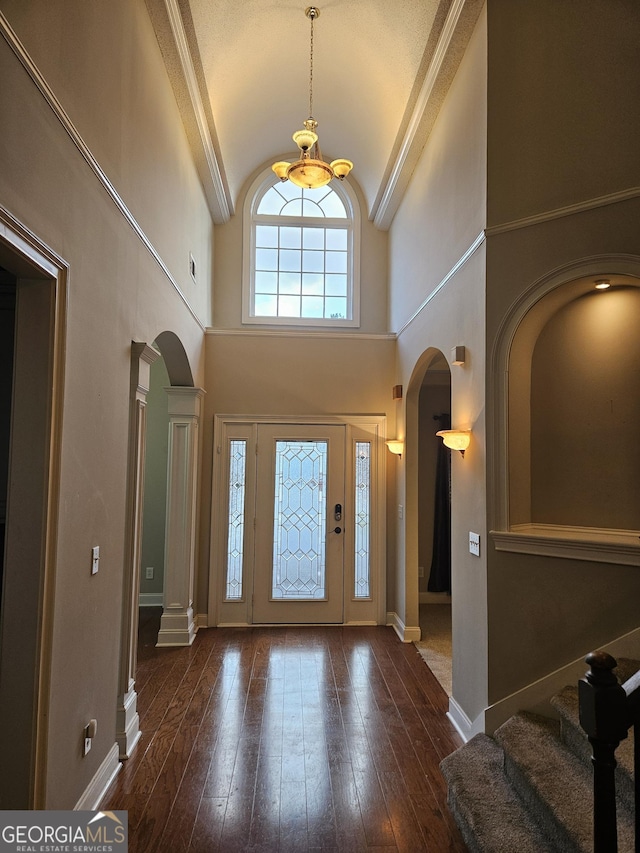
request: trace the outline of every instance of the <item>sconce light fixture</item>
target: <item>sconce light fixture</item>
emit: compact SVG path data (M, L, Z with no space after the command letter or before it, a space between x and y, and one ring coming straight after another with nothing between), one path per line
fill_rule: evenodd
M466 449L468 448L470 441L471 430L450 429L448 430L442 430L437 432L436 435L442 437L444 445L451 449L459 451L463 458Z
M401 457L403 452L404 446L404 442L400 440L387 440L386 444L390 452Z
M461 366L465 364L466 357L466 353L465 346L456 346L451 349L451 361L452 365Z

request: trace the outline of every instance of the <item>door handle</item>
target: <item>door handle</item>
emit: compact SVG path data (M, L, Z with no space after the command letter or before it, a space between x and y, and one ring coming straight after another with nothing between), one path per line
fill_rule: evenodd
M342 532L342 528L340 527L335 527L333 531L334 533L339 534Z
M342 516L342 505L338 503L337 503L334 508L334 518L336 521L340 521Z

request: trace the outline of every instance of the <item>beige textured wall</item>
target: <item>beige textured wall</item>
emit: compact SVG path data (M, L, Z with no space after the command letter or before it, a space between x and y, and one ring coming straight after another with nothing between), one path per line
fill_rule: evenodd
M485 534L484 437L484 249L481 245L435 294L435 289L452 271L483 229L485 208L486 14L482 14L408 190L392 225L390 236L390 293L392 328L401 329L428 296L434 296L398 339L398 371L395 380L405 386L404 420L399 429L406 432L408 445L397 471L398 504L404 505L404 520L399 520L396 558L399 568L395 588L396 610L406 627L418 626L418 524L417 456L418 393L426 367L438 350L448 357L453 346L466 345L468 357L465 367L451 367L452 426L472 428L474 437L464 460L456 452L452 461L452 528L454 665L453 688L455 699L472 719L486 706L486 620L485 551L480 560L468 554L468 530Z
M454 697L472 720L486 703L485 551L480 559L470 556L467 545L469 529L485 535L484 410L484 250L481 246L445 283L399 337L397 381L405 386L404 424L409 444L398 470L398 503L404 505L404 521L398 520L398 542L396 558L399 567L395 592L397 613L407 627L418 626L418 529L422 522L418 509L417 468L418 393L427 364L439 349L448 359L452 346L466 345L468 357L464 367L451 367L451 410L453 426L473 429L473 441L464 460L456 452L452 461L452 529L454 670L453 679ZM483 11L405 198L392 224L390 248L390 292L392 327L399 330L456 266L484 228L486 165L485 133L486 129L486 16Z
M640 388L640 287L613 287L604 292L594 290L566 306L551 319L539 336L533 356L531 399L532 425L531 469L532 521L546 523L603 528L640 529L640 488L637 481L640 468Z
M190 305L205 324L209 323L211 307L212 222L206 212L202 190L192 164L179 113L144 0L115 0L106 4L53 0L49 2L23 2L19 0L1 0L0 7L108 178L157 250L160 246L162 258ZM39 150L34 124L24 127L22 159L33 161L32 179L36 181L41 171L53 171L59 151ZM189 275L189 252L193 253L199 271L196 285ZM63 206L71 202L71 196L62 192ZM70 161L58 166L64 174L70 167ZM59 196L51 205L61 205ZM124 267L119 275L128 275Z
M542 0L531 3L515 3L510 0L489 0L489 74L488 225L503 223L640 185L640 169L636 141L640 132L640 75L634 73L640 29L640 8L635 0L590 0L589 5Z
M0 115L0 201L6 209L69 263L59 529L55 583L55 615L51 677L54 699L49 720L48 809L74 806L114 743L122 592L131 340L152 342L162 330L171 329L183 340L197 382L203 382L203 332L158 264L122 216L5 40L0 38ZM187 256L191 248L204 269L211 259L211 222L185 145L180 119L142 0L115 0L108 4L53 1L46 3L2 2L1 7L61 103L205 324L208 320L209 284L189 285ZM82 729L91 717L99 721L92 751L83 759L80 750ZM90 576L91 546L101 546L100 573Z
M496 356L508 350L507 332L520 314L523 300L584 275L595 278L616 273L635 273L640 262L640 241L637 227L640 205L632 190L640 185L640 165L637 154L639 80L633 59L640 34L640 7L629 0L614 4L594 0L586 10L571 3L512 4L506 0L489 2L488 218L491 225L505 226L489 234L487 241L487 340L488 344L487 407L492 438L501 421L504 402L499 395L499 384L509 363ZM500 552L488 547L489 699L493 703L637 626L637 568ZM502 498L503 485L493 458L489 467L489 493ZM593 201L606 194L631 190L629 199L600 205ZM547 215L569 203L584 207L561 217ZM527 497L520 495L517 521L527 521ZM541 219L511 228L509 222L533 214ZM489 528L500 520L495 504L489 504ZM626 364L618 364L630 390L635 385ZM588 370L589 354L583 337L582 370ZM522 469L523 459L511 471Z

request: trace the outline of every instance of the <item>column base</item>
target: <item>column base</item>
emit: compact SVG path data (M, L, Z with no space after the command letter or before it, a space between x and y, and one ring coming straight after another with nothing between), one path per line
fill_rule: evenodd
M116 728L116 739L119 749L119 757L122 761L130 757L141 735L139 727L139 716L137 712L137 694L132 680L128 692L123 696L119 697L117 709Z
M173 611L169 608L165 608L161 618L160 628L156 645L158 647L187 646L191 645L195 638L195 626L192 607L189 607L185 610L180 608Z

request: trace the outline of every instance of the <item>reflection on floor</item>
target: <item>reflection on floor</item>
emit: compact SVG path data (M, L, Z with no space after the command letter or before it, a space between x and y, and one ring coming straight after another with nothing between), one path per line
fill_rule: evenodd
M449 697L452 695L452 667L451 604L421 604L419 611L421 634L421 641L414 643L421 655Z

